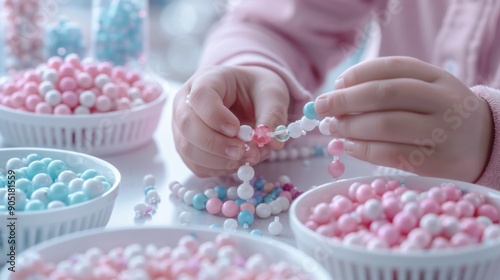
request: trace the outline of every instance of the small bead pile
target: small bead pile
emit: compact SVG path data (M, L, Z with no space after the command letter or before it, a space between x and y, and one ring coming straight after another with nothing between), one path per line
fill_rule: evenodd
M0 32L5 33L5 63L8 71L24 69L35 66L43 61L43 31L38 18L40 15L40 0L3 0L3 5L0 10L5 11L4 20L5 18L5 30L0 30Z
M187 204L199 210L204 210L213 215L221 215L232 220L237 219L236 223L232 221L225 223L224 229L236 229L239 223L242 227L247 228L254 222L255 216L265 219L273 215L277 215L283 212L287 211L292 201L299 196L302 192L290 183L290 179L286 176L280 176L278 183L267 182L261 177L254 178L254 169L248 165L243 165L238 172L238 176L243 182L239 187L234 186L227 188L223 186L217 186L207 189L203 192L198 192L183 186L178 182L172 182L169 187L173 195L177 197Z
M47 157L43 158L36 154L31 154L24 158L12 158L7 161L5 166L6 174L0 174L0 212L11 211L12 209L8 206L13 206L16 211L38 211L48 209L52 209L79 204L98 197L102 195L112 187L111 183L106 177L101 175L95 169L88 169L81 173L76 173L68 168L67 164L61 160L55 160ZM13 198L15 196L15 205L12 204Z
M45 114L53 114L57 115L103 113L121 110L125 110L151 102L157 99L163 93L158 85L147 83L141 79L140 73L119 66L115 67L107 62L80 61L79 57L75 54L70 54L64 60L59 57L51 57L46 64L41 65L35 70L31 70L11 76L9 81L0 87L0 105L24 111Z
M46 27L45 50L46 57L50 57L59 56L63 58L70 54L76 54L82 57L86 52L86 47L84 42L82 29L79 23L72 21L70 21L66 18L60 18L58 22L50 24Z
M157 205L161 200L161 199L156 189L155 190L156 179L153 175L149 174L144 176L143 181L145 201L139 203L134 206L135 218L140 219L152 214L155 209Z
M95 10L96 14L94 16L96 20L93 32L94 56L98 59L104 61L109 61L117 65L131 65L137 63L141 65L146 62L146 43L148 39L145 33L147 26L146 22L147 18L147 11L143 0L117 0L115 1L102 1L103 4Z
M220 234L212 241L201 242L194 234L181 237L176 247L158 247L153 244L142 246L138 244L131 244L125 247L117 247L105 252L96 247L90 248L84 253L76 254L68 259L55 263L46 262L41 255L34 253L25 255L23 259L19 259L19 268L13 275L14 279L57 279L95 280L110 279L178 279L191 280L198 279L202 280L215 279L311 279L310 275L301 270L299 265L293 265L286 262L268 258L261 254L257 253L251 255L238 249L238 243L230 235Z
M341 195L335 195L331 201L318 204L312 208L308 219L305 223L306 227L343 244L365 247L370 250L387 249L404 252L409 251L451 249L460 248L495 241L500 242L499 212L496 207L486 202L484 194L473 192L466 193L451 183L445 183L422 192L406 188L403 183L393 180L376 179L369 184L353 183L349 188L347 196Z

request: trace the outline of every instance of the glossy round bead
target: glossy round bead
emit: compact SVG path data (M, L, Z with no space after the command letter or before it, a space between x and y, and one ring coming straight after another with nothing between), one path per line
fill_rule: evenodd
M69 192L68 188L66 184L60 182L56 182L51 185L48 192L48 196L50 200L65 200L67 197L69 193Z
M222 200L226 199L227 193L228 188L227 190L225 187L221 186L217 186L213 189L218 193L218 198Z
M280 221L279 222L279 217L275 217L274 221L270 223L268 227L268 231L270 235L276 236L281 234L283 230L283 227Z
M226 195L227 199L231 200L235 200L239 198L239 197L237 193L237 187L233 187L235 186L228 188L226 192Z
M389 245L391 246L395 244L399 241L400 237L400 234L396 228L391 224L384 224L379 228L377 232L377 236Z
M45 102L50 105L53 106L60 104L62 97L60 92L56 90L51 90L47 92L45 96Z
M68 196L68 204L70 205L74 205L82 203L89 200L89 197L82 191L78 191L73 193Z
M320 121L319 128L320 133L327 136L330 135L331 135L329 128L329 126L331 118L329 117L326 118Z
M328 153L333 156L341 156L344 150L344 143L342 140L336 139L334 139L330 141L327 147Z
M237 136L239 139L245 142L249 142L253 139L254 135L254 131L251 126L246 125L242 125L239 130Z
M284 125L279 125L279 126L275 128L274 135L274 136L277 140L281 142L285 142L289 140L290 139L290 135L288 134L287 127Z
M308 118L304 116L300 119L299 124L300 122L300 127L305 131L311 131L316 127L317 123L317 121L312 119L308 119Z
M218 197L218 193L213 188L209 188L204 191L204 193L207 198L207 199L216 198Z
M187 190L184 194L182 198L185 204L189 205L193 205L193 199L197 193L193 190Z
M282 208L281 203L277 202L279 201L274 200L269 203L269 205L271 209L271 214L273 215L277 215L281 213L282 212Z
M77 178L77 175L71 170L66 170L62 172L61 172L58 177L57 180L66 184L68 184L73 180Z
M441 188L445 196L445 199L448 201L455 201L455 202L460 200L462 196L462 194L461 190L457 187L451 184L446 184L442 186L441 187Z
M417 226L418 221L416 217L410 213L406 212L403 211L398 213L394 216L393 223L394 227L399 230L402 234L407 234Z
M459 216L456 217L473 217L475 213L476 210L473 204L470 202L466 200L461 200L455 203L454 203L456 210L456 211Z
M440 204L447 200L445 194L441 188L437 187L432 187L428 192L428 197L434 200L438 203Z
M179 213L179 222L182 224L190 224L192 221L193 217L191 213L186 211Z
M25 207L25 211L38 211L46 209L46 205L42 202L41 201L36 199L33 199L27 202Z
M199 210L201 210L205 209L207 205L208 199L203 193L199 193L195 195L192 200L193 207Z
M487 217L494 223L498 223L499 221L499 214L498 209L493 206L494 205L487 204L483 204L477 208L477 215L479 216L483 216Z
M82 92L79 97L79 101L81 106L88 108L90 108L94 106L96 102L97 97L96 97L95 93L89 90Z
M47 205L49 201L49 197L48 195L49 189L48 187L45 187L34 190L30 197L31 200L38 200Z
M239 207L236 203L236 202L232 200L227 200L229 201L224 202L222 206L222 211L223 215L229 218L232 218L237 216L239 211Z
M240 166L237 172L237 175L240 180L244 182L248 182L252 179L254 178L255 174L254 168L247 164Z
M381 217L383 210L382 204L376 199L370 198L372 199L367 200L363 205L363 212L364 216L371 220L375 220Z
M105 191L104 187L101 181L97 180L98 179L90 178L92 179L85 180L82 185L82 190L85 195L91 199L101 196Z
M238 215L238 222L245 228L247 228L253 223L254 219L254 214L247 210L242 210Z
M439 204L436 200L431 198L426 198L428 199L425 199L420 202L420 206L423 214L428 214L432 213L433 214L437 214L440 212L441 208Z
M269 127L268 127L264 125L259 125L255 128L254 132L253 139L256 144L260 147L262 147L271 141L270 131Z
M309 119L313 120L318 118L318 115L315 109L315 103L313 102L309 102L307 103L306 103L303 109L304 116Z
M472 244L473 243L471 237L464 233L460 232L458 232L451 238L450 242L453 247L458 248L462 247L466 247Z
M47 169L48 174L52 177L53 181L54 180L58 177L60 173L68 169L67 164L60 160L54 160L48 164Z
M154 188L146 193L146 201L151 204L155 204L159 203L161 199L158 193ZM109 190L110 186L109 183L105 182L103 182L103 184L105 187L105 191Z
M219 198L215 197L216 198L211 198L207 200L206 206L207 212L208 212L213 215L218 215L216 214L220 213L222 206L222 202Z
M287 198L283 196L279 196L275 201L276 201L281 204L282 208L282 211L287 211L289 209L290 205L290 200Z
M272 210L268 203L262 203L258 205L257 205L256 209L256 213L257 217L264 219L270 217Z
M47 205L47 209L53 209L65 207L67 205L64 202L55 200L56 201L52 201Z
M238 224L237 220L230 218L225 220L223 226L225 230L234 231L238 228Z
M362 203L364 203L370 199L374 198L375 196L374 192L372 188L369 184L362 184L362 185L358 187L355 194L357 202Z
M45 173L39 173L33 177L31 182L33 187L35 190L44 187L50 187L50 186L53 182L52 178L47 174Z
M287 127L288 135L289 133L290 137L295 139L301 137L303 132L301 126L300 128L300 124L297 122L291 122Z
M150 174L148 174L143 177L143 186L152 186L154 187L156 183L156 179L154 175Z
M352 215L348 214L344 214L340 216L337 222L339 230L343 232L344 233L349 233L353 231L358 225L358 221Z
M342 176L345 170L345 166L344 165L340 160L336 159L334 159L328 166L328 171L332 178L337 179L341 176Z
M253 197L254 193L254 188L249 183L245 182L241 183L237 189L237 191L238 197L244 200L247 200Z
M441 233L442 232L442 228L441 223L436 215L432 213L428 213L430 214L425 214L421 219L419 223L420 228L425 229L432 235L435 236Z
M483 236L483 241L494 240L499 240L500 238L500 225L496 224L493 224L488 226L484 229Z

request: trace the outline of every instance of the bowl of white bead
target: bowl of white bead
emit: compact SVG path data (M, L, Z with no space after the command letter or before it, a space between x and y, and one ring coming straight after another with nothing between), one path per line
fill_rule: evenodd
M8 148L0 150L0 248L2 252L13 252L14 255L40 242L70 233L94 228L105 227L111 216L118 193L118 188L121 178L119 171L109 163L89 155L68 151L51 149L31 148ZM4 264L6 256L9 262L10 255L2 253L0 257L0 263Z
M331 274L334 279L350 280L375 279L393 280L474 279L496 279L500 272L500 268L497 264L500 258L500 227L498 217L500 206L500 192L492 189L469 183L445 179L415 176L405 176L385 177L380 176L356 178L329 183L306 192L292 204L290 212L290 223L298 248L312 257L324 266Z
M236 279L293 279L330 280L330 276L317 262L295 248L269 238L254 236L242 233L216 231L198 227L134 227L109 230L97 230L74 234L40 244L23 253L19 257L16 273L12 273L5 266L0 278L7 280L24 279L25 275L37 276L41 279L54 279L58 276L65 279ZM51 270L49 263L54 265Z
M137 148L151 140L159 122L167 98L166 83L152 73L142 73L121 67L114 67L107 62L81 61L77 56L69 55L64 62L61 58L52 58L35 69L30 69L21 73L0 79L0 133L5 144L17 147L39 147L71 150L99 156L114 154Z

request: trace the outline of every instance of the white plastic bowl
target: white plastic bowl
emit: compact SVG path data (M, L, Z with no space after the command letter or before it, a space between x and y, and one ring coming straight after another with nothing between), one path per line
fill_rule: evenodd
M21 111L4 106L0 106L0 133L6 144L17 147L40 147L70 150L98 156L115 154L139 147L147 143L152 137L158 125L168 95L164 91L157 99L150 103L127 110L85 115L47 115Z
M404 180L405 186L411 189L423 190L446 183L452 183L464 190L473 191L485 194L488 202L500 208L500 192L473 184L445 179L413 176L406 176L388 177L376 176L350 179L329 183L309 191L298 197L291 206L290 213L290 223L299 249L311 256L325 267L331 274L334 279L345 280L439 280L489 280L500 279L500 242L486 245L482 244L474 247L452 251L436 251L401 253L378 251L369 251L362 248L350 247L334 243L329 239L305 227L304 223L310 214L311 207L322 202L328 202L337 194L347 195L349 186L355 182L369 183L378 178Z
M18 254L27 248L43 241L70 233L96 228L105 227L109 221L118 193L118 187L121 180L121 176L118 170L112 165L100 159L84 154L67 151L49 149L27 148L9 148L7 149L0 149L0 166L5 166L6 161L13 157L25 157L30 154L35 153L43 157L48 157L65 161L69 168L78 173L90 168L94 169L107 178L112 186L106 193L99 197L80 204L54 209L32 212L19 211L15 213L15 225L16 229L15 233L16 249ZM11 231L6 227L9 222L7 212L0 212L0 253L0 264L5 263L7 249L10 249L11 244L7 242Z
M76 253L83 253L91 247L97 247L104 251L108 251L117 247L122 247L132 244L139 244L144 246L152 243L159 247L162 246L176 246L179 239L184 236L189 234L194 233L201 242L210 241L214 241L217 235L224 231L213 230L197 227L133 227L127 228L108 230L96 230L83 233L74 234L46 242L33 247L17 257L22 260L24 254L33 253L37 253L44 257L44 261L57 262L67 259ZM230 233L234 238L237 249L245 258L256 253L260 253L265 257L275 262L284 261L301 269L305 272L310 275L311 279L318 280L330 280L331 278L324 268L311 258L297 249L283 243L267 237L255 237L247 233ZM6 266L0 275L0 279L7 280L11 279L13 273L8 271Z

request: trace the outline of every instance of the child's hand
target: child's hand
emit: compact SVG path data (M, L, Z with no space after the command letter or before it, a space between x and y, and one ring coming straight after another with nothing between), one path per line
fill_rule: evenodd
M173 114L173 131L176 148L186 165L199 177L212 177L226 175L235 171L246 162L254 164L266 159L270 153L270 148L279 149L284 145L274 140L263 148L259 149L253 145L249 152L245 152L245 143L236 137L241 125L246 124L254 127L259 124L263 124L273 128L281 124L286 124L289 102L289 95L287 87L282 78L272 71L262 67L254 66L224 67L218 66L203 69L194 74L186 83L177 94L174 101ZM188 98L190 103L185 103Z
M334 115L338 121L331 122L330 129L334 136L346 138L345 149L350 155L372 163L401 169L422 175L454 179L473 182L480 176L489 158L492 145L493 126L491 113L488 104L477 96L457 78L441 69L416 59L401 57L385 57L363 63L346 70L336 84L336 90L317 98L316 109L320 115Z

